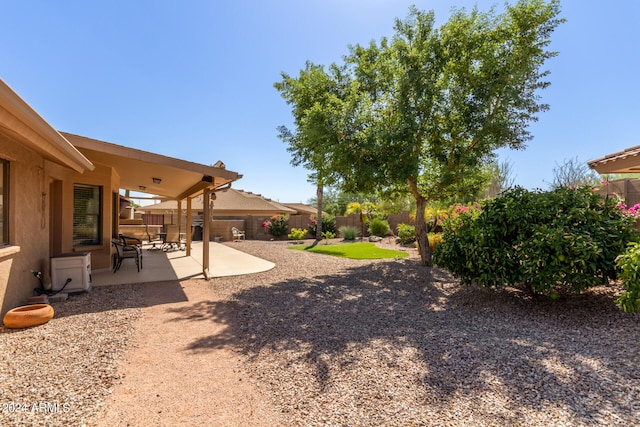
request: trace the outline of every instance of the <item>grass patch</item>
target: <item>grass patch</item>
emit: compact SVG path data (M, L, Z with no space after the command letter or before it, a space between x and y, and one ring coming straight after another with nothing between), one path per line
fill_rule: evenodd
M290 246L289 249L296 250L300 250L334 256L353 259L373 259L396 258L402 258L408 256L407 252L381 248L377 247L374 243L366 242L360 242L358 243L348 243L327 245L305 246Z

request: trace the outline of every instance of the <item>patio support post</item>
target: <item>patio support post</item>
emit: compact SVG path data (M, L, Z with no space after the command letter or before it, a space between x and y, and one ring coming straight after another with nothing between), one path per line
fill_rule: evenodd
M202 264L203 268L203 274L208 281L211 277L209 271L209 262L210 220L211 216L210 209L210 198L211 192L209 188L204 190L203 197L203 260Z
M181 210L182 202L183 201L179 200L177 202L177 210L178 212L177 217L178 233L178 237L179 241L178 243L180 246L180 234L182 227L182 215Z
M186 256L191 256L191 249L192 235L191 231L192 223L192 197L188 196L187 199L187 203L186 226Z

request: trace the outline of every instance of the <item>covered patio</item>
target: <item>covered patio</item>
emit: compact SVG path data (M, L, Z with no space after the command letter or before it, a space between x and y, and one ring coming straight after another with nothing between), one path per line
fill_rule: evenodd
M221 160L209 166L173 158L77 135L61 132L63 136L95 165L110 171L112 175L112 185L119 190L134 191L147 194L152 198L177 201L178 210L187 209L186 224L182 224L180 215L177 224L178 230L191 230L191 218L192 200L199 195L206 200L214 199L216 192L228 190L233 182L241 178L241 174L228 170ZM119 229L119 203L120 194L114 192L114 197L119 200L113 200L111 216L111 236L106 236L105 242L116 237ZM216 277L210 270L210 261L209 245L204 245L200 254L200 271L205 278ZM106 258L103 253L98 262L93 255L92 264L105 268L110 262L111 254L109 245L105 243L101 249L108 254ZM185 233L186 247L186 256L195 256L191 251L191 233ZM203 203L203 218L211 217L211 203ZM210 221L203 221L203 235L208 236Z
M150 249L146 244L143 248L143 268L138 272L133 260L125 260L120 268L115 274L110 267L92 271L92 286L119 285L117 284L158 282L172 280L180 280L206 278L203 272L203 241L192 242L190 254L185 250L176 250L168 252ZM208 246L210 277L221 277L252 274L270 270L275 264L219 243L210 242Z

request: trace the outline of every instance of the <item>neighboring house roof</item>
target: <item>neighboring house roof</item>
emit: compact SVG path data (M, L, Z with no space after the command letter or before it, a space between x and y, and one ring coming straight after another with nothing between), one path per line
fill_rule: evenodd
M52 162L71 168L78 172L93 171L94 165L67 140L46 121L0 78L0 131L38 153L46 159Z
M283 205L292 209L296 210L299 215L313 215L317 214L317 210L315 207L300 203L283 203Z
M636 173L640 172L640 146L634 146L619 152L609 154L601 158L593 160L588 162L589 167L601 174L612 173Z
M296 214L296 210L290 208L254 193L233 189L215 192L216 196L212 212L217 215L224 214L235 215L239 214L250 215L271 215L280 213L292 215ZM151 205L143 206L137 209L136 212L154 213L167 212L177 209L177 201L171 200ZM203 197L200 195L192 199L192 209L200 212L203 208Z
M216 188L229 184L243 176L227 170L221 161L212 166L208 166L110 143L68 133L61 134L95 164L102 164L115 169L120 179L120 188L123 189L147 193L178 200L200 193L205 187Z

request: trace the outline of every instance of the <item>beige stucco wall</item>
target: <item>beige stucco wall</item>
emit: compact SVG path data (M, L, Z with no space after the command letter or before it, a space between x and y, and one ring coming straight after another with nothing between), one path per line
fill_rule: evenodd
M52 180L62 181L62 199L61 238L60 253L81 252L91 252L92 269L108 268L111 263L111 238L113 229L111 218L113 194L118 192L119 184L119 178L111 168L96 164L94 171L81 174L69 169L49 163L48 171ZM82 184L102 186L102 226L101 243L97 245L73 247L73 188L74 184Z
M42 193L47 191L47 181L44 158L0 133L0 157L10 161L10 178L9 199L10 213L9 217L11 246L0 248L0 316L12 308L23 303L25 299L33 293L33 289L40 285L30 271L42 271L48 275L49 244L48 211L42 204Z
M93 172L79 173L60 165L48 161L16 140L0 133L0 158L10 160L10 186L9 207L10 246L0 247L0 316L10 309L25 303L27 297L33 295L33 289L39 286L38 280L32 275L31 271L42 271L46 287L50 284L50 257L64 253L91 251L92 269L109 268L111 264L111 239L113 228L111 218L113 194L118 192L119 178L112 169L98 164ZM103 187L102 197L103 219L100 245L73 247L73 183L96 185Z

